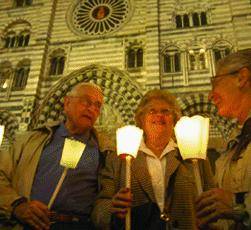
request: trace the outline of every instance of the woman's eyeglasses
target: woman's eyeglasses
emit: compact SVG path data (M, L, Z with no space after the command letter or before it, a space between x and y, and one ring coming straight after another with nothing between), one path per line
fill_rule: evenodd
M172 114L173 112L173 110L169 109L163 109L159 110L153 109L151 109L147 111L148 114L153 115L159 114L166 115L166 116Z

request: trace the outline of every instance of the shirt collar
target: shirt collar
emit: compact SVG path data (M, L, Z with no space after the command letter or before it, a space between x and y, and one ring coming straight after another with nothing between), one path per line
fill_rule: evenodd
M159 158L160 159L170 152L176 149L174 148L177 148L177 145L172 138L171 138L169 142L164 149ZM143 139L142 139L139 149L141 151L145 153L150 156L154 156L154 157L156 156L146 145Z
M70 135L64 124L65 123L61 123L58 128L56 132L56 134L60 135L62 137L70 137Z
M62 122L56 132L56 135L58 135L62 137L69 137L84 143L86 144L88 143L93 146L98 146L97 140L96 140L95 136L91 130L88 135L83 135L79 134L75 135L71 135L65 126L64 122L63 124Z

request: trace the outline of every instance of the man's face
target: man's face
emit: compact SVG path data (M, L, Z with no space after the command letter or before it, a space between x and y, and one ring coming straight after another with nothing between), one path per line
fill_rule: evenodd
M66 96L64 100L64 110L66 114L67 118L67 122L69 123L71 127L82 132L93 127L93 126L99 115L103 104L103 96L98 90L93 87L89 86L84 86L80 88L79 88L77 93L76 96Z
M233 72L229 74L229 70L219 69L221 70L217 71L217 76L213 79L212 84L212 89L209 95L209 99L213 100L213 101L216 106L218 110L219 115L231 118L233 118L235 114L235 111L237 111L238 103L239 92L238 83L238 79L237 75L239 74L238 71Z

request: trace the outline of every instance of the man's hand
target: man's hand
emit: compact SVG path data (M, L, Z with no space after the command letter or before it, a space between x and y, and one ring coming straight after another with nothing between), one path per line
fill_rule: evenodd
M233 203L234 195L232 192L216 188L218 189L213 189L202 193L199 197L196 202L196 207L198 222L199 227L204 227L211 223L215 222L219 219L222 218L229 219L233 218Z
M19 220L23 223L29 225L35 229L40 230L49 230L50 221L49 220L49 211L46 205L42 203L39 201L33 200L35 201L26 202L22 203L15 208L13 212L13 215Z
M129 188L121 188L118 193L117 193L113 196L112 203L112 207L111 212L117 216L118 218L123 219L125 218L127 211L128 208L131 207L132 200L132 196L131 192Z

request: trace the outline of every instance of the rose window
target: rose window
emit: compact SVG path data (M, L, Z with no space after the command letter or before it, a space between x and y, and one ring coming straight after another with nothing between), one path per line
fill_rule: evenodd
M70 21L71 27L75 32L79 34L92 35L103 35L114 31L118 29L127 21L129 13L130 7L129 0L83 0L74 5L71 10L71 17Z

